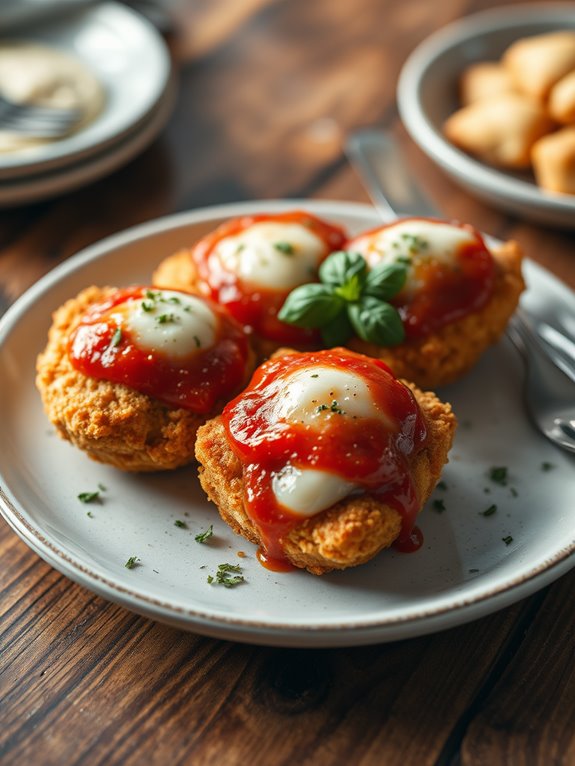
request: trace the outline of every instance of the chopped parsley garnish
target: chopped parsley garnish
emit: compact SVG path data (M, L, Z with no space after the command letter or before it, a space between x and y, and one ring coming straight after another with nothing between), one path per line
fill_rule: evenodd
M437 483L436 488L445 491L448 489L447 483L446 485L445 481L442 480Z
M274 248L280 252L286 255L292 255L295 253L295 249L293 245L287 242L274 242Z
M510 487L510 492L511 496L515 498L518 497L518 492L515 487Z
M210 584L214 583L222 585L227 588L232 588L246 581L242 573L242 569L240 565L233 565L228 563L224 563L219 565L215 576L209 575L206 580Z
M479 569L473 568L468 570L469 573L478 573L479 571Z
M117 347L121 341L122 339L122 331L120 327L117 327L112 337L111 342L112 347Z
M202 532L195 536L195 541L199 543L205 543L213 534L213 525L212 524L206 531Z
M312 373L311 378L318 378L319 376L319 374L313 374Z
M124 565L126 569L131 569L135 568L140 560L137 556L130 556Z
M94 518L93 513L90 511L89 511L85 514L90 518Z
M541 464L541 469L543 472L547 472L553 470L556 466L552 463L546 461L542 463Z
M166 301L175 305L180 305L181 303L181 301L179 297L175 296L170 296Z
M142 309L146 312L151 312L155 308L155 304L154 303L149 301L143 300L141 304Z
M492 504L485 510L481 512L480 511L480 515L487 517L491 516L496 513L497 509L497 505L496 504Z
M432 506L435 511L440 513L446 510L446 507L444 502L443 499L435 499L433 502Z
M81 502L86 504L100 501L100 491L94 491L92 492L82 492L77 495L77 497Z
M161 292L159 291L155 291L147 289L145 294L148 299L154 301L155 301L161 298Z
M501 539L507 546L511 544L513 541L513 537L509 535Z
M173 314L162 314L156 317L156 321L160 324L164 324L168 323L175 322L175 315Z
M107 489L107 487L101 483L98 483L97 485L99 490L103 492L105 492Z
M196 335L194 335L194 340L197 348L200 348L201 346L201 342L198 336Z
M339 407L337 400L333 400L331 405L321 404L316 409L317 412L329 411L337 414L344 415L345 411Z
M502 466L498 467L492 467L489 471L488 476L493 482L502 486L506 486L508 478L508 471L507 467Z
M413 255L426 250L429 246L429 242L422 237L421 236L408 233L402 233L400 236L407 248L409 253Z
M186 522L183 521L178 519L179 520L175 520L174 525L179 528L187 529L188 528Z

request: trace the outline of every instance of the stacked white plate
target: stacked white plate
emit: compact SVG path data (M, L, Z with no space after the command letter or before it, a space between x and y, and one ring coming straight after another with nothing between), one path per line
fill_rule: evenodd
M29 23L2 36L0 42L24 41L48 45L79 58L98 78L105 90L106 102L102 113L82 130L61 140L22 152L0 155L0 206L7 207L40 200L83 186L108 174L130 160L150 143L164 126L171 112L175 90L172 76L170 56L163 40L151 24L130 9L113 1L83 8L66 15Z

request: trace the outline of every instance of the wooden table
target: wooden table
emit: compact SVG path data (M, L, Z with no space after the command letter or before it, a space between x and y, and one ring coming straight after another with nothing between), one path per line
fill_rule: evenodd
M1 522L1 652L0 761L4 764L123 764L291 764L543 764L575 764L575 627L572 604L575 572L517 605L476 622L429 637L364 648L323 650L268 649L199 637L148 621L107 602L71 582L40 560ZM409 0L196 0L176 9L178 30L169 39L180 73L180 92L173 117L160 139L137 160L105 180L55 200L0 213L0 300L3 309L52 267L85 246L109 234L160 215L215 203L273 197L310 197L366 201L366 195L342 155L342 137L354 127L375 125L395 128L418 175L447 215L468 221L497 236L518 239L527 254L575 287L574 235L531 225L475 201L451 183L409 140L400 125L394 101L395 82L405 56L429 33L455 18L499 3L455 0L434 3Z

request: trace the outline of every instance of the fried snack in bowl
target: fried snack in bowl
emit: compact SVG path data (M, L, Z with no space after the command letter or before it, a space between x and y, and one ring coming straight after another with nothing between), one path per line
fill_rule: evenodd
M559 123L567 125L575 123L575 69L554 85L549 96L548 108L550 116Z
M342 248L347 236L340 226L330 223L304 211L290 211L276 214L257 214L229 220L189 248L183 249L162 261L153 274L152 283L158 287L184 289L208 297L225 307L230 314L244 326L260 359L268 356L282 344L302 349L316 347L321 342L316 332L289 326L277 319L277 315L290 291L299 285L316 279L320 264L331 252Z
M46 348L38 357L36 382L47 414L60 436L84 451L93 459L127 471L151 471L172 469L193 461L196 430L211 417L245 384L253 367L253 357L243 330L217 306L197 297L174 291L155 291L142 287L122 289L92 286L68 301L54 313Z
M449 405L441 402L434 394L399 381L383 363L342 348L316 352L296 353L283 349L257 370L248 388L227 406L222 414L199 428L196 447L201 485L232 529L260 547L260 560L273 569L288 563L317 575L362 564L395 542L411 545L414 521L441 476L457 423Z
M547 99L552 88L563 77L575 69L575 31L563 30L521 39L512 44L503 55L502 62L510 74L518 90L543 104Z
M517 93L503 93L492 98L477 101L457 111L446 120L443 127L445 136L455 145L489 163L503 168L516 169L528 168L530 164L530 152L535 142L553 129L554 125L543 106L527 96Z
M474 63L465 69L460 80L460 100L463 106L467 106L478 101L482 101L504 94L518 92L508 70L498 62L486 62Z
M575 126L571 126L562 129L541 139L533 146L532 153L533 168L538 183L541 187L553 192L575 194Z

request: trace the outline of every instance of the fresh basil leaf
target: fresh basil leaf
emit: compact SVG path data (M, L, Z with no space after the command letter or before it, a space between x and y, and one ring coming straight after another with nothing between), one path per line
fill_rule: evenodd
M365 296L360 302L348 305L347 312L355 333L363 340L382 346L391 346L400 344L404 339L405 335L404 328L398 312L394 307L387 303L383 302L372 296Z
M339 346L345 344L353 334L353 328L347 315L347 312L343 309L327 324L321 328L322 339L326 347L330 347Z
M396 295L403 287L406 281L408 268L406 264L396 263L374 267L367 275L363 294L372 296L384 301L388 301Z
M277 317L282 321L303 328L316 328L321 327L333 320L336 315L341 311L344 305L343 299L333 293L333 289L326 285L314 283L297 287L289 294Z
M358 274L354 274L342 285L334 287L334 292L348 302L354 302L358 300L362 294L364 277L360 277Z
M344 285L354 278L358 281L359 287L363 287L367 270L367 265L365 260L361 254L355 252L343 251L338 251L333 253L320 265L319 272L320 280L325 284L335 286L340 286Z

